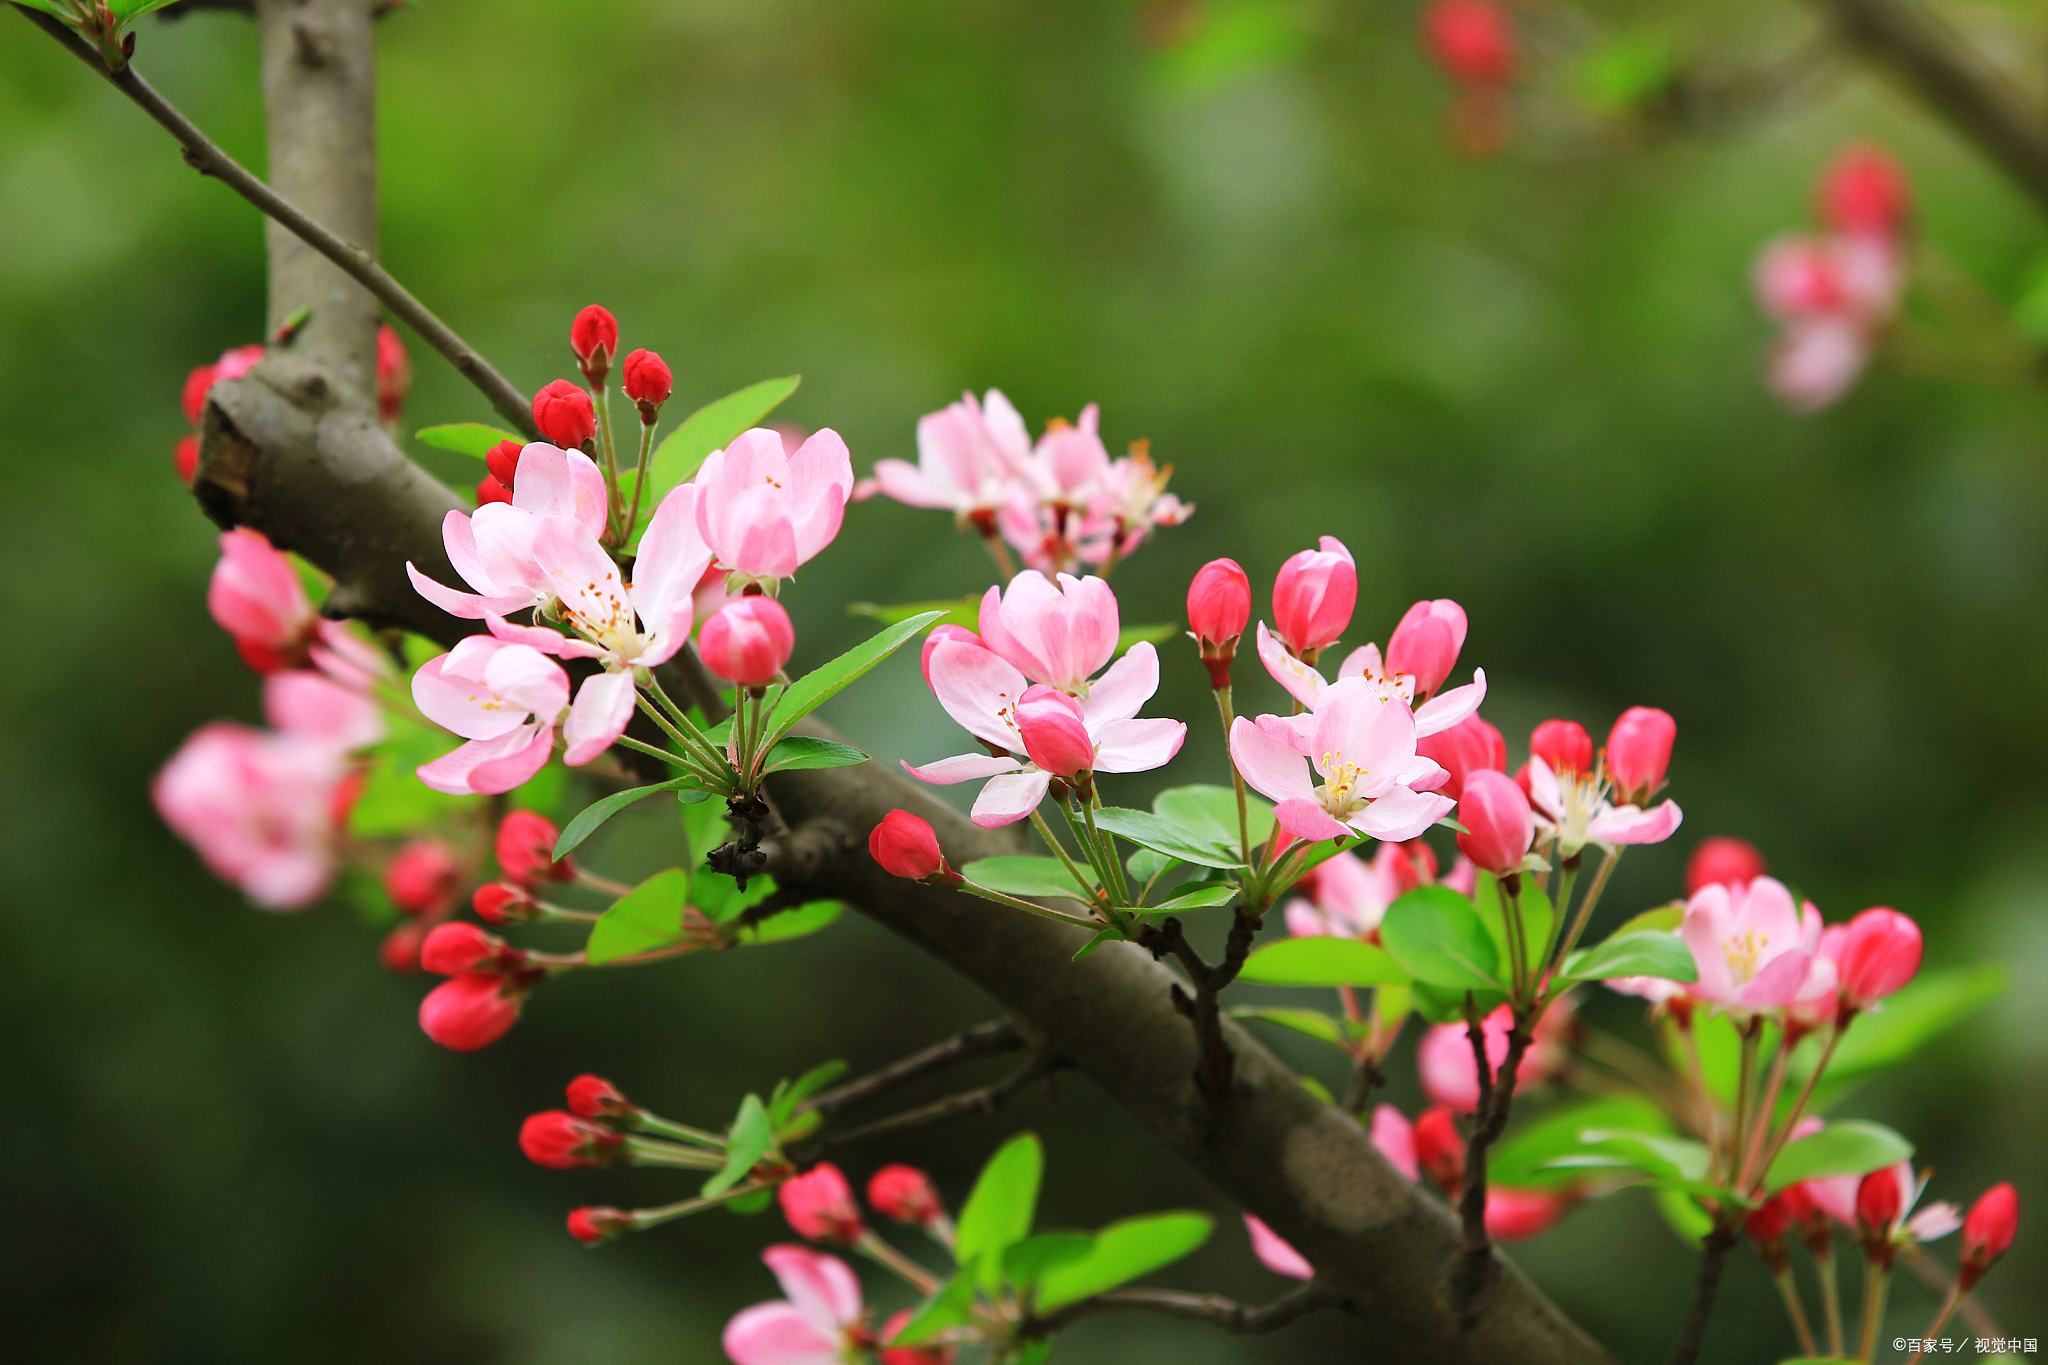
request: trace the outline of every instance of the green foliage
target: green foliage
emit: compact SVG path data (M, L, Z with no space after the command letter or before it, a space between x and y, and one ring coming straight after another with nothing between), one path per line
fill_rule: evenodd
M584 808L564 827L552 855L558 860L567 856L604 824L627 807L659 792L677 792L680 799L686 794L694 794L696 801L702 802L708 795L701 781L694 777L683 777L656 784L629 789L606 796Z
M1560 971L1560 982L1595 980L1626 976L1646 976L1681 982L1697 981L1696 961L1683 941L1669 931L1647 930L1616 935L1593 947L1574 952Z
M1203 1213L1176 1211L1122 1220L1099 1230L1087 1255L1047 1271L1041 1280L1037 1299L1039 1308L1049 1310L1112 1289L1185 1257L1206 1242L1213 1228L1213 1220Z
M1347 1041L1344 1025L1334 1017L1318 1011L1296 1008L1257 1006L1232 1006L1226 1012L1232 1019L1255 1019L1281 1026L1341 1050L1346 1048Z
M1517 905L1520 915L1525 961L1533 962L1549 941L1553 913L1549 897L1536 885L1533 877L1523 878ZM1495 946L1502 973L1512 960L1509 949L1510 926L1504 912L1499 882L1488 873L1479 872L1475 880L1473 905Z
M508 440L525 446L525 440L517 434L477 423L454 423L427 427L415 433L415 439L429 446L483 459L492 448Z
M1240 893L1233 885L1204 885L1184 883L1170 898L1150 908L1152 912L1159 913L1225 906L1237 899Z
M1239 974L1243 981L1270 985L1323 987L1375 985L1409 980L1408 975L1387 951L1358 940L1319 936L1284 939L1261 947L1249 956Z
M868 761L869 756L857 747L838 741L816 737L791 735L779 740L768 754L764 772L795 769L824 769L854 766Z
M406 835L437 826L449 814L478 806L484 798L472 796L452 796L435 792L420 781L415 770L445 753L455 742L445 732L399 714L387 715L387 736L369 752L370 763L361 793L349 812L349 833L361 838L382 838Z
M1868 1079L1905 1061L1938 1036L1968 1019L2005 990L2010 974L2001 963L1927 971L1873 1010L1859 1015L1844 1034L1817 1089L1812 1107L1822 1112ZM1819 1055L1817 1042L1801 1049L1787 1070L1796 1082L1809 1074Z
M1002 1278L1013 1287L1023 1289L1036 1285L1047 1272L1083 1259L1095 1249L1096 1238L1090 1234L1070 1232L1049 1232L1028 1237L1010 1247L1002 1257Z
M707 1180L701 1191L702 1197L709 1198L723 1193L737 1184L774 1148L774 1128L767 1110L757 1095L749 1093L743 1100L728 1131L727 1157L724 1166Z
M969 596L964 598L937 600L891 605L880 605L869 602L848 603L848 614L867 617L889 625L917 616L935 612L940 614L932 621L933 626L951 624L975 630L978 626L980 596Z
M1207 784L1194 784L1165 789L1153 801L1153 812L1161 818L1195 832L1202 838L1235 850L1239 843L1236 794L1232 787ZM1247 823L1251 840L1255 846L1269 838L1274 828L1273 806L1257 794L1248 792L1246 798Z
M800 720L870 670L914 636L937 621L937 613L926 612L897 623L793 682L774 701L766 733L771 745L778 743Z
M1639 29L1615 35L1596 45L1580 62L1572 80L1585 104L1595 113L1610 116L1626 115L1645 105L1670 87L1679 70L1673 42L1668 34L1654 29Z
M1388 910L1379 930L1387 952L1407 977L1436 986L1463 990L1501 987L1501 959L1493 939L1472 903L1463 896L1444 886L1418 887L1399 898Z
M649 457L649 491L642 504L644 509L657 505L666 493L695 473L707 457L759 423L799 387L801 376L790 376L757 382L698 409L662 440ZM631 499L633 475L622 470L621 484L624 495Z
M1081 899L1083 894L1064 864L1055 858L1019 855L1005 855L973 861L961 869L962 875L975 884L1012 895L1029 898L1056 898ZM1077 864L1084 875L1093 876L1085 865Z
M1488 1180L1501 1187L1538 1187L1567 1183L1579 1177L1575 1170L1550 1166L1551 1162L1589 1148L1581 1135L1588 1130L1625 1130L1661 1135L1669 1133L1669 1119L1652 1103L1637 1096L1597 1098L1556 1107L1535 1120L1518 1124L1488 1156Z
M585 949L587 962L597 965L676 942L681 938L681 917L691 880L689 872L681 868L672 868L652 876L614 903L592 927Z
M1043 1149L1035 1134L1027 1132L1012 1137L988 1160L963 1206L956 1228L956 1258L963 1267L978 1266L980 1282L991 1290L1000 1283L1003 1253L1030 1233L1043 1171Z
M961 1268L930 1298L925 1302L899 1332L891 1339L891 1343L906 1346L920 1344L948 1328L971 1322L980 1270L979 1264L963 1262Z
M737 941L743 946L758 946L792 940L821 931L839 920L845 911L842 903L832 900L821 900L806 903L763 919L757 924L739 931Z
M1581 1149L1555 1156L1538 1169L1571 1171L1585 1168L1629 1170L1640 1173L1650 1185L1692 1193L1725 1197L1727 1193L1706 1182L1711 1153L1704 1143L1663 1133L1630 1130L1589 1128L1580 1132Z
M766 1106L770 1126L778 1142L796 1141L807 1135L819 1125L821 1118L816 1112L796 1113L797 1106L844 1075L848 1068L844 1061L835 1059L816 1066L792 1082L786 1079L778 1081Z
M745 890L739 890L735 878L700 867L693 874L691 888L691 904L714 923L724 925L767 898L776 889L774 880L766 876L751 878Z
M1610 939L1636 932L1653 931L1676 932L1682 923L1685 910L1683 903L1672 903L1639 913L1623 923L1610 935Z
M1773 1162L1765 1179L1766 1190L1774 1191L1799 1181L1833 1176L1866 1174L1911 1158L1914 1146L1889 1127L1862 1120L1831 1121L1822 1131L1788 1144Z
M1173 622L1127 626L1121 630L1115 648L1115 654L1120 656L1139 643L1160 643L1180 632L1183 628Z
M1094 812L1097 825L1102 829L1177 860L1211 868L1232 869L1245 866L1235 849L1236 839L1234 832L1226 842L1212 837L1201 827L1190 827L1154 814L1117 807L1104 807Z
M1506 992L1498 989L1470 991L1438 986L1416 980L1411 987L1414 1010L1428 1023L1463 1022L1468 997L1473 1008L1482 1016L1506 1001Z

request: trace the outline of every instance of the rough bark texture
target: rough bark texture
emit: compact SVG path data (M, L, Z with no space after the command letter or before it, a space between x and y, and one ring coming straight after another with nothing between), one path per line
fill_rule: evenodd
M771 793L801 837L809 878L975 982L1003 1006L1026 1038L1093 1079L1222 1191L1261 1217L1319 1267L1321 1281L1372 1329L1376 1358L1517 1365L1577 1365L1610 1359L1503 1259L1467 1302L1452 1301L1461 1243L1455 1218L1381 1159L1357 1121L1318 1101L1254 1038L1226 1024L1236 1061L1231 1091L1221 1103L1206 1103L1195 1083L1195 1033L1169 999L1176 975L1130 944L1111 944L1080 963L1070 960L1087 935L951 892L889 877L866 856L864 835L890 808L907 807L931 820L955 863L1012 849L1004 835L980 830L899 775L870 767L778 774ZM306 307L314 313L302 337L241 381L216 387L204 427L199 498L217 521L253 526L337 576L341 611L449 641L472 629L422 602L404 579L405 560L451 582L438 525L459 500L403 457L373 418L374 308L358 285L276 229L270 243L273 324ZM355 241L375 240L369 0L258 0L273 176L287 195Z

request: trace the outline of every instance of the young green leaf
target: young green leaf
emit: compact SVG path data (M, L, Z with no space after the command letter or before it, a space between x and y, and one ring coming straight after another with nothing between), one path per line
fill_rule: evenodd
M1040 1283L1036 1306L1043 1312L1120 1286L1179 1260L1200 1247L1208 1239L1214 1223L1208 1215L1190 1211L1176 1211L1122 1220L1098 1231L1093 1248L1086 1257L1048 1271Z
M1236 798L1234 788L1205 784L1197 784L1167 789L1159 793L1153 803L1153 812L1166 821L1194 831L1210 841L1234 850L1239 844ZM1247 822L1251 839L1255 846L1264 842L1271 834L1274 822L1271 804L1255 794L1247 793Z
M1239 892L1235 886L1223 884L1219 885L1201 885L1185 890L1175 888L1177 894L1155 906L1148 907L1148 913L1161 913L1224 906L1238 898Z
M595 966L678 941L680 937L682 912L691 878L685 869L673 868L652 876L614 903L592 927L585 949L587 961Z
M1173 622L1127 626L1122 629L1115 647L1115 653L1120 656L1139 643L1158 643L1169 639L1183 628Z
M1686 906L1681 902L1675 902L1645 911L1624 922L1608 937L1617 939L1625 934L1654 930L1676 933L1683 921Z
M1142 846L1191 864L1222 869L1234 869L1244 865L1237 853L1196 829L1183 826L1146 812L1114 807L1105 807L1094 812L1098 827ZM1236 843L1234 834L1229 843Z
M976 1263L963 1263L955 1275L924 1303L897 1334L883 1344L888 1345L915 1346L945 1330L971 1321L980 1266Z
M1162 877L1170 870L1180 865L1178 860L1140 845L1126 859L1125 866L1134 890Z
M847 608L849 614L870 618L887 625L929 612L940 612L942 617L933 624L954 624L970 629L977 629L980 597L970 596L964 598L934 600L901 604L883 605L867 602L851 602Z
M562 831L553 854L556 860L566 857L600 827L627 807L649 796L665 791L703 790L703 782L690 775L661 783L629 789L612 794L592 803L577 814Z
M975 884L1012 895L1030 898L1053 898L1084 899L1084 895L1063 863L1054 858L1018 855L1005 855L973 861L961 869L962 875ZM1089 870L1084 866L1080 869L1085 875Z
M1659 1108L1647 1100L1631 1096L1601 1098L1560 1106L1517 1128L1488 1155L1488 1178L1502 1187L1535 1187L1568 1182L1577 1178L1572 1171L1548 1168L1550 1162L1587 1148L1580 1135L1588 1129L1631 1130L1662 1136L1669 1132L1669 1122Z
M1438 986L1459 989L1501 988L1501 962L1492 939L1471 902L1457 892L1441 886L1419 887L1400 897L1388 910L1379 929L1387 952L1406 976Z
M1232 1019L1256 1019L1281 1026L1342 1050L1346 1049L1347 1043L1342 1025L1333 1017L1318 1011L1304 1009L1260 1006L1232 1006L1226 1012Z
M1070 1232L1049 1232L1028 1237L1010 1247L1003 1255L1003 1279L1012 1288L1020 1291L1034 1285L1049 1271L1082 1259L1093 1251L1097 1240L1091 1234Z
M1647 976L1679 982L1692 982L1698 979L1696 963L1689 948L1675 933L1647 929L1612 937L1593 947L1575 952L1562 968L1561 981L1599 980L1620 977Z
M1866 1174L1911 1158L1913 1145L1889 1127L1862 1120L1831 1121L1823 1130L1788 1144L1773 1162L1765 1180L1766 1191L1775 1191L1798 1181L1835 1176Z
M1408 976L1385 950L1357 940L1317 936L1281 940L1260 948L1250 955L1240 972L1240 980L1270 985L1295 986L1355 986L1407 981Z
M881 631L868 640L791 683L775 703L769 720L768 733L771 742L780 741L801 719L885 659L892 652L937 620L939 613L922 613Z
M868 761L870 756L854 746L838 741L816 737L791 735L779 740L768 754L764 772L795 769L823 769L853 766Z
M848 1068L844 1060L831 1060L811 1069L793 1082L779 1083L768 1105L768 1110L771 1126L778 1130L786 1126L800 1103L844 1075Z
M1635 1170L1653 1178L1678 1182L1703 1182L1711 1160L1708 1148L1700 1142L1661 1133L1629 1130L1588 1128L1579 1132L1580 1148L1554 1157L1543 1166L1550 1168L1610 1167Z
M1036 1135L1027 1131L1008 1140L987 1162L961 1211L956 1230L956 1260L963 1265L980 1262L982 1283L992 1289L1000 1282L1003 1252L1029 1234L1043 1170L1043 1149Z
M701 1191L702 1197L710 1198L724 1192L740 1182L773 1147L773 1128L765 1107L756 1095L749 1093L742 1102L728 1133L727 1159L725 1165L708 1179Z
M742 946L757 946L788 941L818 932L837 922L843 915L843 903L832 900L822 900L807 903L764 919L752 927L741 930L737 940Z
M751 878L745 891L739 890L734 878L700 866L696 871L691 888L691 905L715 924L724 924L736 919L741 913L766 899L776 889L773 879L766 876Z
M456 423L428 427L415 433L415 439L428 446L448 450L482 459L494 446L507 441L517 442L522 447L528 443L517 434L477 423Z
M1411 984L1412 1002L1416 1013L1427 1023L1464 1023L1468 995L1472 1006L1482 1017L1506 1001L1505 992L1500 990L1467 991L1435 986L1425 982L1417 981Z
M734 439L757 424L799 387L800 375L760 381L699 408L662 440L650 457L648 490L642 508L656 507L668 491L692 475L712 451L724 448ZM631 499L633 474L621 473L621 493Z

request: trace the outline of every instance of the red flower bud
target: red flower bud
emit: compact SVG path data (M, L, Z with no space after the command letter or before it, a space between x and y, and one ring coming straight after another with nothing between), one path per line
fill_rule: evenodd
M591 305L581 309L572 322L571 345L583 372L593 385L602 385L618 349L618 325L613 315L600 305Z
M635 1221L631 1213L602 1205L574 1209L567 1216L567 1228L571 1235L586 1246L593 1246L634 1229Z
M1514 77L1517 60L1516 36L1506 13L1492 0L1434 0L1425 10L1422 19L1425 42L1432 57L1451 78L1463 84L1505 86Z
M559 838L559 831L552 821L532 810L516 809L505 815L495 837L495 857L506 880L516 885L530 888L543 881L568 882L576 876L573 860L566 857L558 862L552 861L552 852Z
M1675 738L1675 722L1669 714L1656 708L1634 707L1624 712L1617 720L1607 740L1607 768L1615 786L1618 802L1640 805L1663 786Z
M400 923L387 933L380 943L379 958L384 967L395 974L407 974L418 971L421 945L428 927L412 919Z
M176 445L174 455L174 463L181 482L189 487L193 482L200 453L199 442L195 436L180 437Z
M1467 776L1457 808L1459 821L1468 831L1457 835L1457 846L1475 865L1500 877L1517 871L1533 844L1536 822L1528 799L1514 779L1491 769L1482 769Z
M871 855L890 875L916 880L935 879L957 882L962 879L947 865L931 824L907 811L896 808L871 830L869 844Z
M553 1169L572 1169L620 1162L625 1159L624 1135L561 1110L551 1110L532 1114L523 1122L519 1135L519 1146L526 1156L537 1164Z
M1467 617L1461 606L1449 599L1416 602L1404 615L1389 638L1384 664L1389 672L1412 675L1418 701L1434 694L1448 677L1457 660L1467 633Z
M1828 1217L1803 1181L1784 1187L1774 1198L1792 1221L1802 1225L1810 1224L1817 1219L1824 1219Z
M1594 746L1589 733L1577 722L1553 718L1540 724L1531 735L1529 748L1532 756L1548 765L1553 771L1578 777L1583 776L1593 768Z
M1480 770L1504 771L1507 761L1507 747L1503 736L1497 728L1475 714L1447 730L1418 739L1417 752L1444 767L1450 776L1439 792L1454 801L1461 799L1469 775Z
M762 595L740 597L724 605L705 622L700 631L699 648L704 665L720 677L744 687L764 687L778 675L793 651L794 634L788 614L775 599Z
M493 478L507 490L514 489L517 468L524 446L520 441L508 440L496 444L486 453L485 462Z
M205 410L207 395L216 377L217 369L215 365L209 364L196 367L188 373L181 395L181 410L189 426L198 427Z
M660 409L672 393L673 379L671 370L658 354L641 348L628 354L622 366L622 385L625 395L636 404L644 424L653 425Z
M928 1176L917 1168L898 1163L885 1166L874 1173L867 1188L868 1202L881 1214L899 1223L927 1225L944 1216L944 1207Z
M543 387L533 398L533 416L544 437L550 442L565 449L577 448L596 434L596 416L590 395L583 389L566 380L556 380Z
M1094 744L1086 728L1080 706L1071 696L1040 683L1027 689L1015 708L1015 719L1026 753L1039 768L1058 777L1071 778L1092 770L1094 763Z
M1350 624L1357 593L1356 567L1348 549L1333 537L1321 537L1318 550L1304 550L1287 559L1276 576L1272 602L1276 631L1287 648L1298 656L1311 658L1337 639Z
M566 1087L566 1101L570 1112L580 1117L592 1119L625 1117L635 1111L624 1095L606 1079L587 1073L573 1079Z
M421 966L440 975L456 976L467 974L497 975L517 969L524 962L524 954L474 925L459 920L436 925L427 935L420 953Z
M1967 1292L2009 1248L2016 1235L2019 1214L2016 1190L2011 1183L2001 1183L1986 1191L1971 1208L1962 1229L1962 1265L1960 1275L1962 1291Z
M529 984L519 976L465 974L440 984L423 999L419 1015L422 1030L434 1041L455 1051L473 1051L488 1045L508 1031L518 1018Z
M1229 685L1229 670L1237 642L1248 625L1251 605L1249 581L1243 569L1233 560L1224 557L1207 563L1193 578L1187 596L1188 619L1199 646L1201 658L1208 667L1214 688L1219 690Z
M778 1188L778 1199L791 1228L808 1240L853 1243L861 1237L864 1227L847 1182L837 1167L829 1163L820 1163L808 1173L788 1179Z
M513 493L493 476L488 474L476 485L475 496L476 504L479 508L492 503L513 503Z
M396 331L388 323L379 325L376 343L377 379L377 396L380 418L386 426L394 426L399 420L412 378L412 369L406 349Z
M1899 990L1917 974L1923 948L1921 931L1912 919L1888 907L1874 907L1850 920L1836 957L1842 1002L1847 1008L1859 1010Z
M1686 870L1687 899L1704 887L1718 884L1740 889L1767 872L1767 868L1761 852L1745 841L1726 836L1713 836L1701 842L1689 857Z
M441 839L427 838L413 841L400 850L386 866L383 880L386 893L402 913L414 915L445 911L453 902L458 891L461 874L453 851Z
M957 1353L958 1347L937 1343L905 1346L883 1347L879 1352L879 1365L950 1365ZM909 1325L915 1310L906 1307L892 1315L886 1322L880 1335L879 1341L887 1342Z
M1745 1219L1745 1227L1760 1257L1775 1271L1782 1269L1784 1264L1784 1239L1792 1221L1782 1198L1774 1196L1749 1213Z
M968 628L946 622L934 628L923 643L921 654L921 668L927 687L931 686L930 661L935 650L941 643L956 642L980 648L987 648L980 636Z
M534 899L522 888L503 882L486 884L477 888L472 897L472 908L479 917L494 925L503 925L521 922L533 918L535 907Z
M1466 1146L1456 1127L1453 1111L1446 1105L1437 1105L1420 1115L1414 1124L1414 1141L1417 1163L1433 1179L1449 1198L1455 1201L1461 1192L1465 1166Z
M1825 172L1819 189L1819 216L1834 231L1850 235L1892 235L1902 228L1912 209L1912 191L1903 171L1887 151L1867 144L1843 149Z
M1902 1210L1904 1197L1898 1170L1894 1167L1886 1167L1865 1176L1859 1184L1856 1199L1856 1212L1859 1225L1868 1239L1888 1237Z

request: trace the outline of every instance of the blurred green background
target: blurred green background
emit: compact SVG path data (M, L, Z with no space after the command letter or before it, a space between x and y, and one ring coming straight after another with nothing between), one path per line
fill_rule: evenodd
M1265 588L1281 558L1328 532L1349 543L1363 580L1354 639L1379 638L1419 595L1461 600L1511 746L1550 713L1604 726L1626 704L1660 704L1680 719L1673 792L1689 816L1678 841L1630 856L1602 915L1611 921L1677 893L1683 852L1708 832L1746 835L1835 919L1881 901L1922 920L1931 965L2002 959L2016 984L1994 1008L1849 1106L1914 1136L1941 1198L2016 1178L2032 1222L1984 1296L2008 1333L2046 1335L2040 1141L2048 1126L2044 759L2048 759L2048 406L2038 390L1884 366L1830 414L1788 417L1759 383L1769 330L1748 301L1746 268L1762 239L1806 222L1812 179L1844 140L1876 138L1906 161L1921 195L1923 236L1993 297L2019 298L2048 236L2038 212L1916 109L1856 71L1706 135L1620 134L1533 102L1513 153L1476 164L1445 149L1446 86L1420 55L1411 3L1231 4L1143 11L1102 0L438 0L382 26L383 255L392 269L526 388L569 374L568 317L598 300L674 365L683 409L770 374L806 377L778 418L844 433L859 465L910 452L914 419L969 387L1002 386L1034 424L1099 400L1111 449L1143 436L1199 511L1118 571L1126 622L1173 620L1193 568L1229 553ZM9 988L0 997L0 1303L14 1359L116 1361L714 1362L724 1319L773 1289L754 1252L787 1234L778 1217L694 1219L587 1255L560 1231L567 1207L678 1198L684 1183L648 1173L541 1171L517 1153L516 1124L587 1068L676 1117L718 1124L741 1094L831 1055L873 1066L993 1012L970 988L855 917L805 942L551 986L504 1042L471 1057L436 1049L413 1023L425 980L388 977L351 909L264 915L209 878L150 811L147 778L192 727L221 714L254 719L258 689L202 605L213 537L170 470L184 372L262 328L261 226L253 210L185 169L158 129L24 23L0 31L0 419L7 455L0 546L14 645L0 745ZM1211 1246L1162 1280L1262 1300L1286 1286L1254 1263L1227 1207L1084 1082L1005 1113L846 1158L857 1178L888 1158L928 1163L955 1201L1002 1134L1030 1124L1049 1141L1048 1226L1192 1204L1226 1219ZM1682 1314L1694 1266L1642 1197L1616 1197L1514 1253L1578 1320L1632 1361L1661 1359ZM978 591L987 565L942 516L875 502L788 594L808 663L865 633L842 607ZM262 164L251 26L231 14L141 25L140 67L237 155ZM1366 1359L1371 1328L1329 1315L1254 1341L1153 1319L1096 1318L1063 1340L1074 1365ZM828 713L880 756L928 759L959 745L903 658ZM1764 48L1798 41L1796 6L1601 3L1592 12L1615 30ZM1714 1362L1773 1360L1792 1344L1760 1267L1744 1252L1709 1341ZM1157 712L1196 723L1171 781L1213 780L1221 752L1190 646L1171 641ZM482 402L418 342L409 425L490 418ZM666 816L613 829L592 861L629 878L662 866ZM1917 1332L1933 1300L1905 1285L1884 1335ZM1625 1032L1637 1011L1610 995L1587 1009ZM1393 1097L1417 1107L1405 1061Z

